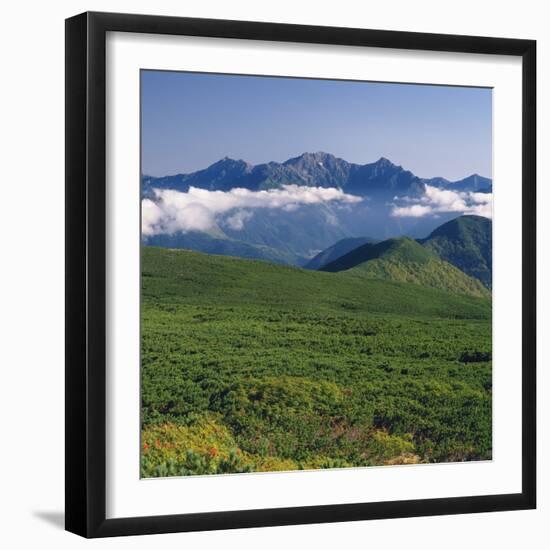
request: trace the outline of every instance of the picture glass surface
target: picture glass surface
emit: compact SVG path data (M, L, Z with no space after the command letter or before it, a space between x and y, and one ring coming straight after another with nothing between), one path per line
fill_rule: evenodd
M141 70L141 477L158 477L407 465L492 460L492 90L488 88Z

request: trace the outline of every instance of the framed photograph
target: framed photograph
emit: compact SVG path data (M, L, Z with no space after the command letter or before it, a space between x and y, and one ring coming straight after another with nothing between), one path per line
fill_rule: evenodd
M66 529L85 537L95 537L527 509L535 508L535 226L535 42L528 40L87 12L66 20Z

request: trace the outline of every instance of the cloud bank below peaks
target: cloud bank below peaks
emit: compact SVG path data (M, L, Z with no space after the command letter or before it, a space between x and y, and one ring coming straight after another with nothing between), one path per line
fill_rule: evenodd
M426 185L425 193L419 197L406 197L400 200L400 204L394 204L391 213L392 217L412 217L417 218L445 213L453 212L472 215L473 214L489 218L492 218L492 203L493 197L491 193L485 193L454 191L449 189L440 189L434 186Z
M281 209L285 211L293 211L301 206L333 202L344 203L359 203L363 198L344 193L341 189L333 188L309 187L294 185L286 185L281 188L257 191L253 191L241 188L236 188L229 191L211 191L192 187L186 192L164 189L154 189L154 199L142 199L142 236L151 236L161 234L172 234L178 232L201 231L209 231L216 228L221 218L226 214L232 214L223 221L230 229L241 230L251 217L253 209Z

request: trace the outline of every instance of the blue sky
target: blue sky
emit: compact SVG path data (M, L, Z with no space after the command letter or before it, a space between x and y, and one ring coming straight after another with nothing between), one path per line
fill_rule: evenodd
M442 176L455 181L475 172L487 177L492 177L492 91L488 89L437 86L225 75L156 71L142 71L142 173L156 176L189 172L201 169L226 156L255 164L271 161L281 162L304 152L324 151L355 163L372 162L383 156L423 177Z

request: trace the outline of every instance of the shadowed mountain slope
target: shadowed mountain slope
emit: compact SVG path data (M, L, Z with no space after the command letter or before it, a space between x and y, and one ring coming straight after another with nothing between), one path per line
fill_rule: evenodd
M319 253L303 266L306 269L318 270L325 265L339 258L358 247L370 243L375 243L376 241L367 237L353 237L342 239Z
M428 249L436 254L441 258L457 267L469 275L478 279L491 289L492 284L492 221L483 217L471 215L456 218L438 227L425 239L419 241Z

